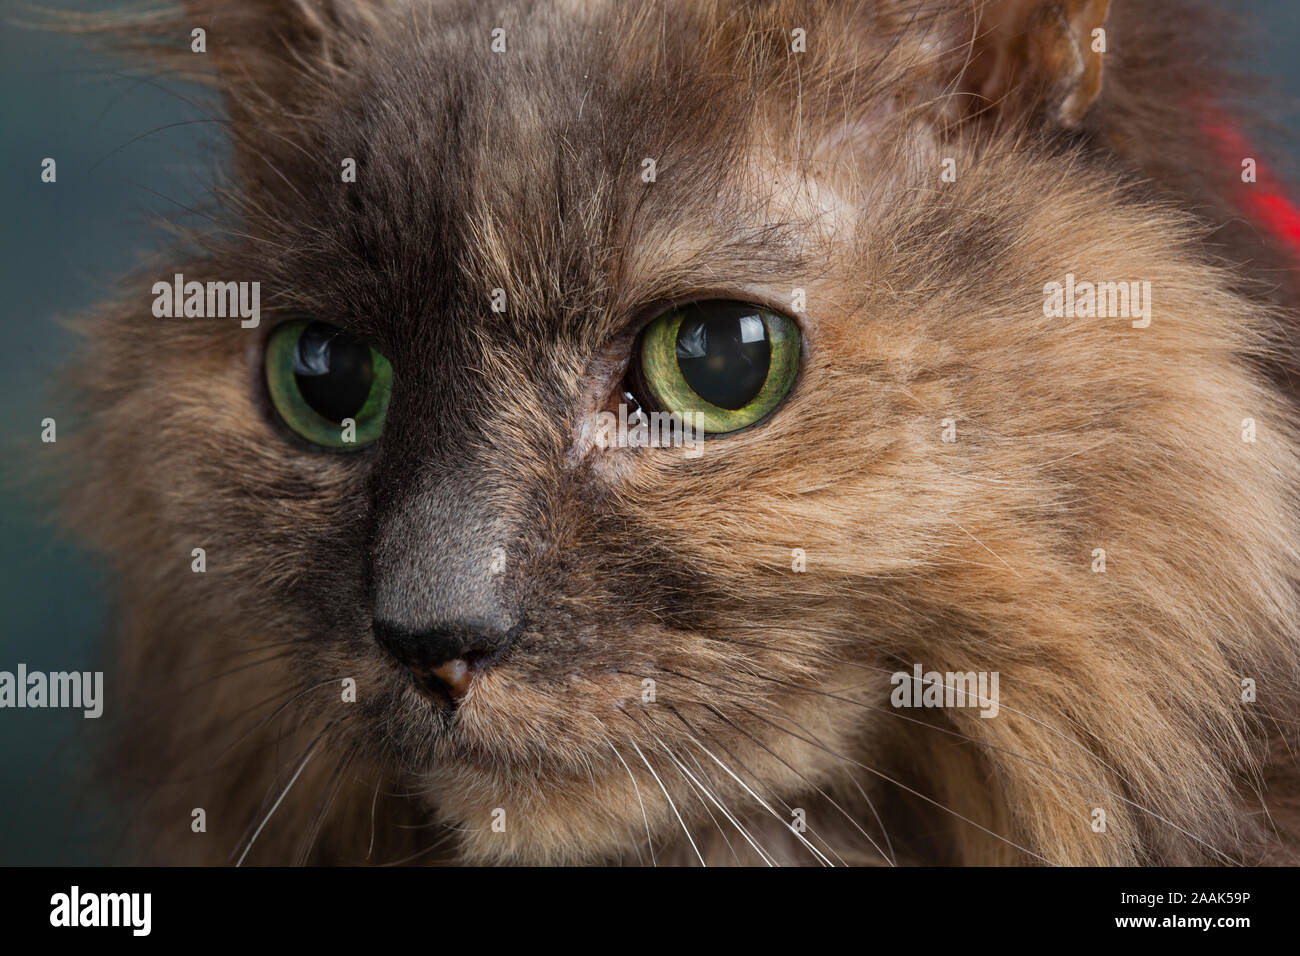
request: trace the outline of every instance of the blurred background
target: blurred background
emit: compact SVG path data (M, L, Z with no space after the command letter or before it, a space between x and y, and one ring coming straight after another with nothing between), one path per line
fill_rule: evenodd
M48 397L53 375L69 356L75 339L55 321L99 302L111 282L168 241L156 217L177 217L204 201L205 186L226 155L210 94L172 83L127 61L110 59L82 38L20 28L11 21L30 19L22 7L5 0L0 17L0 235L0 319L6 338L0 353L0 602L0 670L12 671L20 661L35 671L105 669L100 649L110 605L105 577L92 559L48 525L12 477L21 460L40 453L40 420L53 412ZM89 783L87 773L107 730L106 721L84 720L80 711L4 709L0 711L0 864L96 864L116 859L121 821ZM1235 0L1233 7L1253 23L1249 60L1241 65L1282 94L1279 103L1300 102L1300 3L1295 0ZM121 4L44 0L47 10L96 10ZM1300 112L1280 105L1273 119L1283 128L1296 130ZM45 156L57 159L57 186L40 182L40 163ZM1298 157L1272 157L1295 169Z
M102 299L113 281L168 243L157 217L186 216L184 208L204 202L205 185L225 155L211 93L172 83L125 60L110 59L88 39L14 26L34 19L28 6L0 0L0 291L0 320L6 339L0 357L0 567L0 670L14 671L20 661L39 671L108 669L101 652L109 601L106 578L90 558L48 524L14 476L40 449L40 420L55 413L49 397L54 375L75 347L75 337L58 323ZM87 780L92 761L110 730L107 720L87 720L76 710L0 709L0 864L94 864L114 861L122 823ZM41 0L44 10L93 11L123 6L103 0ZM40 182L40 164L46 156L57 161L57 184Z

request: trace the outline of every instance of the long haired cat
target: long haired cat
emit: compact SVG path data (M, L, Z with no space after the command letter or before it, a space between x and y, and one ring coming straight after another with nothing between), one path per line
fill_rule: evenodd
M1237 87L1218 73L1224 27L1196 5L1171 0L459 2L455 0L196 0L157 15L74 21L221 91L234 158L204 228L87 320L87 350L72 376L83 422L58 448L75 474L66 519L113 563L117 585L113 776L127 798L132 849L142 858L170 862L1245 864L1289 860L1300 842L1296 766L1300 447L1289 384L1298 267L1293 211L1266 156L1246 151Z

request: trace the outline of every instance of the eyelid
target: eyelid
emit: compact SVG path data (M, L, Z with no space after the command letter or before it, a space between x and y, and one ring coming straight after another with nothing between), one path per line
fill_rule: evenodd
M660 315L695 304L713 301L743 303L788 317L803 329L802 312L796 313L791 310L789 301L779 301L770 291L761 287L742 285L726 287L702 287L688 294L667 298L652 300L633 311L629 326L639 331Z

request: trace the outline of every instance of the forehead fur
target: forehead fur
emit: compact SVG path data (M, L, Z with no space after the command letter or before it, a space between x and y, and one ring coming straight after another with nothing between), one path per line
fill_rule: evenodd
M777 272L803 269L825 212L839 213L877 184L863 178L863 154L879 156L880 179L898 176L897 142L918 132L908 109L935 92L928 81L958 42L956 21L912 6L906 19L887 4L844 10L831 4L679 3L501 5L440 2L322 5L317 15L278 35L287 50L242 31L250 4L199 10L212 19L213 55L231 106L241 171L239 186L274 231L299 229L295 248L402 274L413 297L447 303L502 287L511 298L514 319L562 324L603 294L605 319L643 302L672 297L758 254ZM356 316L385 313L360 290L321 289L321 300L353 304ZM359 161L357 183L338 183L337 165L344 156ZM505 55L492 50L493 30L504 31ZM791 52L794 33L804 33L806 52ZM655 163L655 183L642 179L647 159Z

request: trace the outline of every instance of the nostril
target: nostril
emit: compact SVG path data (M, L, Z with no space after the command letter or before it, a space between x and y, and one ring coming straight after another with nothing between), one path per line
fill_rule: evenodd
M468 691L474 675L499 659L513 642L518 629L505 629L472 621L455 622L422 630L413 630L391 622L375 620L373 626L376 642L410 673L418 689L440 703L460 701Z
M434 668L431 673L445 685L453 700L460 700L468 692L471 674L471 662L464 657L457 657Z

